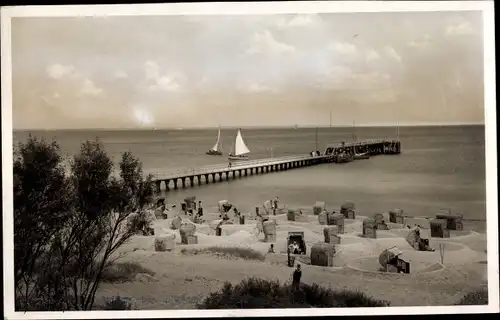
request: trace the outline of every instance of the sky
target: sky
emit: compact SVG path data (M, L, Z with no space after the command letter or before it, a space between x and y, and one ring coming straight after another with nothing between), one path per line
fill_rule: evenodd
M103 129L237 126L316 126L341 125L383 125L460 124L484 123L484 92L482 15L478 12L347 13L201 16L45 17L41 18L25 17L12 19L13 129L68 129L99 128Z

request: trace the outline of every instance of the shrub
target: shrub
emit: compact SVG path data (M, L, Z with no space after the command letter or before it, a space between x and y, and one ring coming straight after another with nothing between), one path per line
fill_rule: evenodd
M103 272L114 252L138 230L127 226L126 220L132 212L141 212L153 193L151 177L144 179L139 161L128 152L123 155L120 164L120 179L113 177L113 164L98 140L84 142L79 153L72 158L70 175L65 175L57 142L48 143L29 136L27 143L20 143L16 152L13 166L14 190L14 243L16 311L31 310L41 311L88 310L92 309L97 289L102 279Z
M103 309L106 310L132 310L132 303L130 298L123 298L119 296L115 296L117 297L113 297L107 301L106 301L105 305Z
M488 294L487 290L481 289L467 294L456 304L458 305L487 305L488 303Z
M103 270L102 277L102 281L107 282L120 282L133 281L135 276L142 273L148 274L154 277L155 272L149 269L144 267L138 263L134 262L125 262L121 263L116 263L111 265Z
M294 291L288 283L281 285L277 280L267 280L255 278L250 278L244 280L235 286L228 282L224 284L220 291L212 293L197 307L201 309L264 308L301 308L316 307L320 308L325 307L385 307L390 305L389 302L372 298L360 292L353 292L345 290L338 291L328 288L324 288L316 284L311 285L301 284L300 289Z
M207 253L224 255L225 256L239 258L247 260L256 260L261 261L265 260L265 256L261 253L255 250L249 248L229 247L221 247L213 246L215 247L201 248L203 249L181 250L181 254L200 254Z

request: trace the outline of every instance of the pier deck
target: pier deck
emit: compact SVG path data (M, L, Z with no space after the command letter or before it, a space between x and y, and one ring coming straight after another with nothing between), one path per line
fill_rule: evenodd
M353 153L358 152L368 152L372 155L385 154L396 154L400 153L400 142L393 140L373 140L350 143L341 143L328 145L326 151L321 155L299 155L232 162L230 166L228 163L213 165L209 165L198 168L188 168L176 169L163 173L156 173L152 175L158 192L161 190L163 184L165 190L169 190L171 186L175 189L181 186L183 187L200 185L204 182L206 184L254 174L274 172L310 166L329 162L333 162L337 154L341 152Z

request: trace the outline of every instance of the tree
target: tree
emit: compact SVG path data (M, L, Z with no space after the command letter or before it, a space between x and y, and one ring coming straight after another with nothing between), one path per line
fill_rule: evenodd
M17 179L22 181L27 172L42 171L31 178L35 185L40 185L39 189L46 190L45 198L38 193L32 193L30 185L18 183L19 194L30 193L32 201L44 203L45 199L58 197L57 191L64 195L63 206L45 206L44 212L34 206L19 211L19 215L42 216L41 229L49 230L40 254L34 257L29 250L30 259L36 261L37 273L28 274L24 268L16 266L16 273L24 277L28 276L31 284L31 294L20 299L19 309L38 310L88 310L92 308L104 269L116 258L116 250L134 235L137 230L133 224L128 223L129 216L135 212L141 212L146 204L151 201L153 186L150 176L144 180L140 162L129 153L123 154L120 164L120 178L114 177L114 167L99 140L83 142L79 153L72 159L70 176L59 178L64 182L59 189L47 187L56 184L49 179L42 180L60 166L61 159L58 153L57 144L53 143L49 146L30 137L28 143L22 146L36 156L21 158L17 162ZM17 224L15 234L23 235L34 247L40 247L37 230L40 226L34 227L24 219L24 223ZM22 201L18 201L15 208L25 208ZM43 165L45 159L50 159L51 166ZM37 159L33 161L25 161L25 159Z
M65 176L58 145L54 142L40 141L30 135L26 144L20 143L14 159L13 168L14 224L14 263L15 271L14 278L16 295L23 303L33 298L35 287L36 271L44 267L41 264L51 242L69 218L70 208L70 185Z

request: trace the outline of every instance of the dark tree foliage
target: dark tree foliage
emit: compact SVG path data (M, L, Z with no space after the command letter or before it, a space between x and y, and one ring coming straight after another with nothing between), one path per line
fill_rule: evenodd
M140 213L151 199L153 192L153 185L150 177L144 180L140 162L129 153L123 155L120 164L120 178L115 177L113 164L98 140L84 142L79 153L72 158L70 174L65 174L57 144L40 141L30 136L26 144L20 144L14 164L15 260L16 309L45 311L62 310L88 310L92 308L95 296L105 269L116 257L116 250L136 233L136 225L128 223L129 216L133 213Z
M40 141L30 136L26 144L19 144L13 166L14 210L14 253L15 283L16 293L23 299L32 296L35 285L37 269L44 268L42 256L46 254L51 243L69 219L71 214L70 185L65 177L58 146L55 142L51 143Z

